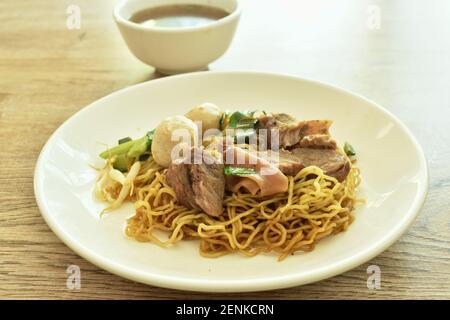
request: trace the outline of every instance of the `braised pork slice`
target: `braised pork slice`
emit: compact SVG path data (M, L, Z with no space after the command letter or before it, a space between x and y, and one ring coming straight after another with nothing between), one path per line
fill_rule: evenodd
M347 157L336 150L330 149L295 148L291 150L281 150L276 154L269 151L264 154L259 154L264 156L271 162L278 165L279 170L286 175L294 176L305 167L312 166L316 166L323 170L325 174L336 178L337 180L342 182L347 176L351 167L349 159Z
M329 131L332 121L328 120L297 121L291 116L284 114L271 114L259 117L258 125L259 129L266 129L268 138L267 144L270 149L271 145L271 129L277 129L279 137L279 145L281 148L300 147L307 147L333 149L336 149L336 143L330 136Z
M212 164L208 165L203 163L204 164L195 164L190 166L190 175L196 203L203 211L212 216L218 216L222 214L223 208L223 202L225 187L224 168L223 164Z
M178 203L183 205L188 208L197 209L199 208L195 200L195 195L192 187L190 175L190 164L185 164L180 161L177 162L173 162L169 167L166 174L166 181L169 186L175 191L177 198Z
M199 209L212 216L218 216L222 214L222 208L225 186L224 167L222 163L217 163L213 157L203 150L196 148L192 150L191 159L202 157L201 161L188 161L191 163L183 163L183 160L172 162L168 169L166 176L166 180L169 186L174 189L177 196L177 201L188 208Z
M298 143L291 147L294 148L305 148L328 149L336 149L337 145L335 140L328 134L311 134L313 135L308 135L303 137Z
M335 150L329 149L296 148L291 150L290 151L293 157L297 158L299 162L303 164L304 167L312 166L316 166L323 170L325 174L336 178L337 180L342 182L347 176L350 170L351 166L348 157L342 154ZM285 166L285 171L287 172L289 166Z
M250 168L255 169L255 173L250 174L243 176L227 176L226 178L228 189L234 193L238 192L241 188L245 189L254 195L258 194L263 197L268 196L287 191L288 189L288 178L277 168L276 163L273 163L260 156L257 152L243 149L239 147L234 146L227 149L225 153L225 157L228 165L244 168Z

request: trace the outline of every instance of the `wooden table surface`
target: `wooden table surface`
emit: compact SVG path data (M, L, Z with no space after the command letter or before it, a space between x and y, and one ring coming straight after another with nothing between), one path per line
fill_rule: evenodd
M39 152L50 135L63 121L88 104L118 89L157 77L151 68L139 62L128 52L110 15L115 1L103 0L58 0L26 1L1 0L0 8L0 298L60 298L69 299L92 298L110 299L125 298L207 298L283 298L287 299L348 298L392 299L403 298L450 298L450 17L450 1L373 0L356 1L242 0L244 12L232 47L222 58L210 66L210 70L259 70L287 73L321 80L355 91L383 105L397 116L411 129L422 145L428 158L430 174L430 188L426 203L414 224L392 247L371 261L339 276L309 285L276 291L240 294L202 294L163 289L132 282L106 272L81 258L67 247L53 234L40 215L33 193L33 171ZM81 290L69 290L66 286L66 267L75 264L81 268ZM68 30L66 26L68 5L77 5L81 11L81 29ZM381 270L381 289L368 289L366 282L368 265L378 265Z

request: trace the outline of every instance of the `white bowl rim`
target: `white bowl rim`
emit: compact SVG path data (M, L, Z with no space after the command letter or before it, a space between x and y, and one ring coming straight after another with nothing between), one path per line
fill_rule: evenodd
M37 161L34 173L34 191L38 206L44 219L54 233L70 248L82 257L99 267L112 273L131 280L151 285L167 288L190 291L209 292L250 292L279 289L303 285L332 277L352 269L370 260L391 246L412 224L423 206L427 194L429 182L429 170L423 149L411 132L401 121L390 112L367 98L337 86L312 79L288 74L252 71L199 71L151 80L118 90L93 102L77 112L68 119L51 135L41 151ZM419 155L419 162L424 172L424 181L418 184L417 196L415 198L410 210L404 214L406 218L394 229L365 250L353 256L307 273L295 274L251 280L201 280L193 278L181 278L163 275L150 275L141 271L128 267L97 254L87 247L80 244L61 229L51 217L49 208L43 198L43 191L37 184L42 179L43 167L43 158L49 150L51 143L68 124L100 102L121 94L128 90L135 90L149 84L147 83L170 81L174 78L208 76L209 74L222 75L232 74L241 75L267 76L308 82L315 85L335 90L362 100L381 112L389 116L404 132L413 143Z
M230 13L226 16L222 18L212 22L205 25L188 27L172 28L168 28L153 26L149 26L136 23L130 21L122 16L120 12L125 5L129 0L122 0L113 8L113 16L117 23L121 23L127 27L137 30L158 32L165 33L178 33L193 32L211 29L216 28L238 18L240 16L242 9L239 0L232 0L236 3L236 8Z

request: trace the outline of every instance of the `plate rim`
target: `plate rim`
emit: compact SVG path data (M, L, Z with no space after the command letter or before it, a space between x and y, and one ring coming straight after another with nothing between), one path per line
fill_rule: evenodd
M201 71L150 80L125 87L104 96L90 103L76 112L67 119L51 134L40 152L35 166L33 183L35 199L42 216L49 227L61 241L78 255L96 266L109 272L127 279L150 285L172 289L202 292L252 292L279 289L303 285L333 277L355 268L377 256L388 248L405 233L415 220L422 208L428 192L429 184L429 169L425 154L422 147L408 127L391 112L373 101L359 94L332 84L314 79L283 73L251 71ZM209 280L144 273L111 260L98 254L79 243L55 223L51 217L50 211L43 198L43 191L40 185L43 171L43 160L52 143L67 125L92 108L97 104L130 90L134 90L152 83L173 81L173 79L195 77L207 77L211 74L216 75L245 75L282 78L290 80L308 82L314 85L324 87L360 99L387 116L398 125L411 141L418 153L420 166L423 170L423 181L419 181L417 195L401 223L389 233L364 250L346 259L306 273L292 273L286 276L270 277L248 280Z

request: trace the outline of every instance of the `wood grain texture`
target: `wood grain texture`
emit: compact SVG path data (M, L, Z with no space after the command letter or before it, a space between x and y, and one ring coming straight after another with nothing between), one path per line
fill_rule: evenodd
M107 0L35 1L1 0L0 6L0 298L102 299L215 298L358 299L450 298L450 38L450 2L444 0L429 2L407 0L353 1L243 0L244 13L233 45L222 58L210 66L210 70L259 70L288 73L321 80L356 91L380 103L401 119L414 133L424 148L429 162L430 188L427 200L418 218L405 235L386 251L371 261L339 276L310 285L275 291L243 294L202 294L163 289L131 282L102 270L79 257L61 242L49 229L39 213L33 194L33 170L40 150L53 131L65 120L89 103L118 89L157 77L151 68L140 63L128 52L111 18L112 2ZM82 278L80 291L66 289L66 267L72 264L80 265ZM67 30L66 25L66 9L71 3L81 7L82 21L80 30ZM366 287L367 267L372 264L378 265L382 270L381 289L371 290ZM380 28L372 28L369 19L378 10L381 15Z

